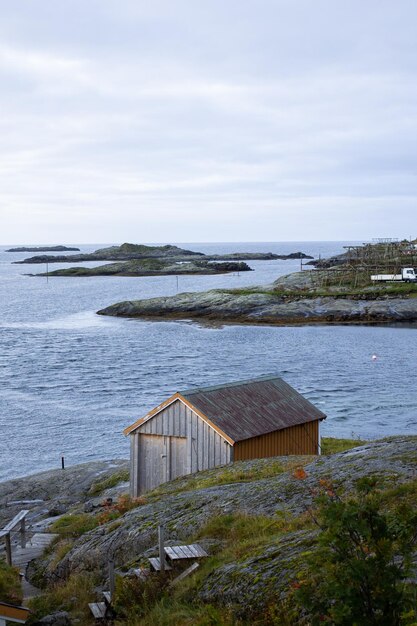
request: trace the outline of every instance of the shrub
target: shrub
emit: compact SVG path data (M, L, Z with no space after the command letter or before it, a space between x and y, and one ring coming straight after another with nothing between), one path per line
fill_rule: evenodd
M343 499L326 487L326 493L318 498L317 522L321 530L318 540L318 549L306 556L307 570L296 585L295 597L301 609L308 611L313 626L323 622L347 626L368 626L372 625L389 626L416 623L403 616L412 608L410 591L405 583L410 576L412 565L412 555L417 543L417 511L407 503L399 503L395 509L388 510L385 506L383 495L378 489L376 478L365 478L358 481L356 494Z

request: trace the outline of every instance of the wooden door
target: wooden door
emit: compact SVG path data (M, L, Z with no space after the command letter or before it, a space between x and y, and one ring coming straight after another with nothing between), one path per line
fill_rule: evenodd
M146 434L140 434L139 465L139 495L155 488L161 484L187 473L186 450L186 437L180 437Z
M186 441L187 443L187 437L176 437L172 436L168 438L170 439L169 461L169 478L166 480L173 480L173 479L184 475L188 473L186 456L187 450Z
M140 440L139 463L139 494L153 489L167 480L168 444L168 437L156 435L140 434Z

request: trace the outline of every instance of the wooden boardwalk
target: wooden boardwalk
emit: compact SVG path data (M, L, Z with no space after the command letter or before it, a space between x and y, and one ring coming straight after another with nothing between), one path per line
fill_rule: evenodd
M22 588L24 601L39 594L40 590L30 584L26 577L27 568L30 561L40 557L45 549L47 548L58 535L50 533L36 533L30 536L30 532L28 532L25 547L22 547L17 541L13 541L11 546L12 552L12 559L13 565L19 568L23 575L22 580Z

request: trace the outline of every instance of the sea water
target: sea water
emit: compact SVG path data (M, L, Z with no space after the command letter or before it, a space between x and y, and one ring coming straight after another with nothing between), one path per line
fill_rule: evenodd
M272 374L282 377L329 416L322 426L322 434L340 437L376 438L398 433L417 434L417 390L415 382L417 336L415 328L398 326L321 326L286 327L221 325L212 327L190 322L156 322L96 316L96 311L117 301L174 295L177 291L176 276L146 277L32 277L24 274L46 271L44 265L12 265L33 253L7 253L5 245L0 250L0 481L59 466L62 453L69 465L97 459L128 456L128 442L122 430L177 390ZM279 276L299 270L300 260L283 261L250 261L253 272L211 276L180 276L177 283L180 292L271 283ZM348 242L177 244L210 254L240 251L269 251L282 254L301 251L316 257L341 253ZM86 253L104 245L78 246ZM49 269L69 266L57 264Z

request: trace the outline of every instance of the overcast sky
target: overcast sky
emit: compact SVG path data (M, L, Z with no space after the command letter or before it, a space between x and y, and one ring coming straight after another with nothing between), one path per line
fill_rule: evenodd
M0 0L0 243L138 242L332 240L363 240L379 236L417 236L417 36L417 1L407 0Z

